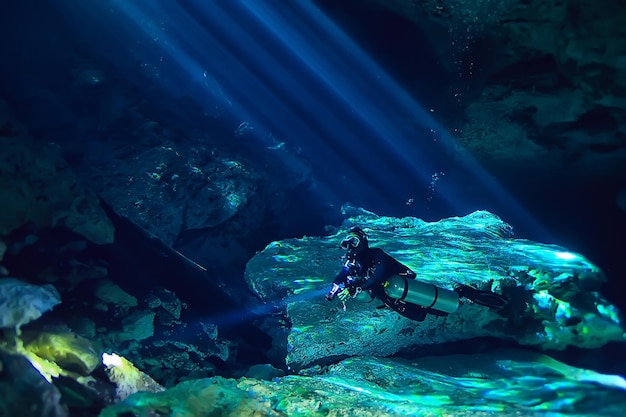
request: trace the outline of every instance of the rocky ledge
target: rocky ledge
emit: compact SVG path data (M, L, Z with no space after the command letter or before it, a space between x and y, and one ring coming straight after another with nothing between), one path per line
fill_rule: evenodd
M245 275L252 290L267 304L285 312L286 318L280 337L285 337L286 363L296 369L318 363L324 364L349 356L387 356L422 346L489 336L543 349L564 349L569 346L596 348L612 341L624 341L624 331L617 309L603 298L599 291L605 279L603 272L580 254L574 253L561 246L514 238L510 226L491 213L478 211L463 217L448 218L437 222L426 222L416 218L393 218L379 216L361 209L344 207L347 218L339 229L325 237L306 237L272 243L250 260ZM465 300L455 312L445 317L428 316L424 322L411 321L386 308L377 308L381 302L360 303L349 298L343 306L339 300L329 303L323 296L342 265L339 243L348 229L356 224L363 227L368 234L371 246L380 247L416 272L419 280L449 289L460 283L501 294L510 300L507 306L497 311Z

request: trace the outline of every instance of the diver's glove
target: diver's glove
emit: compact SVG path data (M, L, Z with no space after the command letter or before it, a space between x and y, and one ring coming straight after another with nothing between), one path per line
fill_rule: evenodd
M330 291L326 295L325 297L328 301L332 301L336 296L343 302L350 297L354 297L357 292L357 287L351 284L346 285L342 283L338 284L334 283Z
M340 301L345 302L348 298L352 296L351 292L349 287L346 287L337 294L337 295L340 300Z
M332 301L339 292L345 289L345 286L342 284L333 283L331 290L327 293L325 297L328 301Z
M349 298L355 298L363 291L362 288L356 285L347 285L346 287L337 294L338 298L343 302L344 302Z
M337 295L343 303L348 297L353 297L361 291L360 287L358 287L356 277L348 276L345 283L333 283L331 290L327 293L325 297L328 301L332 301Z

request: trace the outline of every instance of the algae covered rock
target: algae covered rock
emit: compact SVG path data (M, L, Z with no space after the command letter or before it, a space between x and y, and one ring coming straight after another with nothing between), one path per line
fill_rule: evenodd
M254 416L279 416L284 415L273 410L271 402L262 398L255 398L252 393L238 387L235 380L217 377L185 381L164 392L155 394L147 393L140 393L133 395L121 403L103 410L99 417L116 417L125 413L140 415L150 415L154 413L165 415L190 417L195 416L219 416L223 417Z
M393 218L378 216L368 211L347 207L348 217L340 229L328 236L291 239L272 243L250 260L246 269L246 278L253 291L264 301L286 311L290 324L286 356L287 364L297 369L318 362L328 362L346 356L386 356L418 346L490 336L548 349L563 349L569 346L595 348L612 341L624 340L624 330L617 310L602 297L599 290L605 279L604 274L583 256L556 245L545 244L514 238L510 226L491 213L479 210L464 217L447 218L437 222L426 222L416 218ZM424 322L411 321L388 309L377 309L381 302L360 303L349 298L344 307L339 300L329 303L323 297L343 264L339 243L349 228L356 225L362 226L369 235L370 245L381 248L417 273L418 280L449 289L460 283L499 293L511 300L502 310L494 310L469 302L463 302L457 311L445 317L428 316Z

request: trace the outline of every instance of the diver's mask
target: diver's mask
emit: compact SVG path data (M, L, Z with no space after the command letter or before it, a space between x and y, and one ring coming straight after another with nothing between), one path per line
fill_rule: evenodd
M343 239L341 243L341 247L346 250L353 249L357 248L360 244L361 243L361 239L356 234L350 233Z
M356 254L360 252L368 247L367 236L363 230L359 227L352 227L349 231L345 238L341 241L341 247L346 250L350 253Z

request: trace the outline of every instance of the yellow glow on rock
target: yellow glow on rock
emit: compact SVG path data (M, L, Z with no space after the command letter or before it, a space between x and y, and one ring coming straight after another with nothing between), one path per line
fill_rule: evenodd
M102 353L102 363L105 365L108 378L117 385L116 393L119 400L123 400L132 394L140 391L155 392L159 392L165 389L151 378L151 377L135 367L132 363L123 357L113 353L112 354Z
M34 354L30 352L26 351L19 352L26 357L33 366L48 382L52 382L52 377L56 377L55 378L64 373L62 369L55 363L45 359L41 358Z
M52 382L52 377L57 377L64 371L59 366L54 363L40 357L24 348L23 341L19 338L15 338L13 347L11 350L12 353L19 354L25 357L31 364L48 382Z

